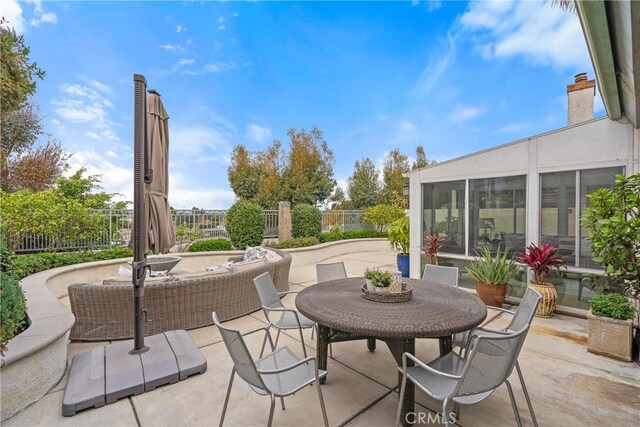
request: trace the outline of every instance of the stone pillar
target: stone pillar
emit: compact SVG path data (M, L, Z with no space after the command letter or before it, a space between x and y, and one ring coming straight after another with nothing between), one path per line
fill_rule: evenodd
M289 202L280 201L278 205L279 214L278 223L278 241L281 242L291 239L292 233L291 217L290 206Z

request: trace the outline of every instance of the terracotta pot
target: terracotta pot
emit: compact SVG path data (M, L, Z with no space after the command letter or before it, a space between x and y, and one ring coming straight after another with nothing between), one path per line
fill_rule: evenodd
M543 283L538 283L530 282L529 286L541 294L542 298L535 313L535 316L548 318L552 317L557 305L558 294L554 284L545 282Z
M501 284L497 285L478 282L476 282L476 292L479 298L488 306L497 307L501 307L504 301L506 296L507 286L506 284Z

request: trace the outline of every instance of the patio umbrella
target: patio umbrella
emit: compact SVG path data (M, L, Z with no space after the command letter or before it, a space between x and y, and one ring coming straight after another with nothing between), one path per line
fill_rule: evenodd
M147 248L155 254L168 252L171 247L175 245L175 230L167 197L169 186L168 165L169 143L168 121L169 117L164 107L159 93L150 89L147 98L147 110L146 155L152 181L145 183L145 211L144 215L147 222L148 244Z

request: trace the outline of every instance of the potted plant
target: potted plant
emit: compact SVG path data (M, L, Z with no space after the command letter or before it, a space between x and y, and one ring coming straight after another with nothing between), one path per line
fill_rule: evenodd
M438 260L437 255L439 251L442 247L442 243L445 239L437 232L425 235L427 244L421 248L426 256L427 262L433 265L438 265Z
M493 258L487 246L485 246L482 251L471 263L466 269L469 274L476 280L476 292L478 296L487 306L500 307L505 299L508 282L518 274L519 269L515 262L508 258L508 251L501 251L499 247L496 254Z
M367 288L369 291L380 292L388 292L390 286L392 282L392 275L389 271L384 271L374 268L375 269L370 269L366 268L364 275L366 280Z
M564 266L564 257L557 254L557 245L551 242L547 242L540 246L537 246L533 243L526 247L526 251L515 257L514 260L528 266L533 271L533 278L528 285L541 294L542 298L536 311L535 315L539 317L552 317L557 304L558 294L554 284L545 281L546 274L552 269L559 269Z
M409 219L406 215L392 222L387 229L387 237L392 247L399 252L397 256L397 264L398 270L402 273L402 277L409 277L409 258L410 230L410 224Z
M615 293L606 294L598 294L591 300L591 309L588 314L588 351L628 362L632 361L632 343L633 319L636 310L631 304L627 296Z

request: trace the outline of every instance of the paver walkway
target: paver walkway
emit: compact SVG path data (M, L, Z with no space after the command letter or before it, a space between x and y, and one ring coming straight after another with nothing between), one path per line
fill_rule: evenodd
M519 358L540 426L592 426L601 425L640 426L640 370L637 364L620 362L586 352L586 320L557 315L550 319L535 319ZM189 332L208 361L208 371L176 384L161 387L151 392L127 398L101 408L84 411L71 418L61 417L61 405L67 376L40 401L3 423L4 426L205 426L218 425L232 364L216 327L206 327ZM328 361L329 380L322 386L330 424L334 426L393 426L397 401L397 375L394 359L383 344L373 353L368 352L365 341L333 343L333 358ZM266 426L269 409L269 399L255 394L242 380L235 379L225 426ZM483 403L463 408L459 426L511 426L516 424L506 389L503 385ZM316 391L313 385L286 399L286 411L276 405L274 426L314 426L323 424ZM361 276L365 268L373 266L394 268L395 260L393 251L356 253L328 259L324 262L344 261L350 276ZM292 291L315 284L315 266L292 267L290 277ZM417 390L416 412L422 412L425 421L432 419L440 407ZM438 341L425 339L416 341L417 355L427 362L438 355ZM226 323L233 327L244 330L264 325L262 311ZM518 380L514 374L512 382L524 424L532 425ZM301 354L301 344L295 332L281 336L279 345L288 345L293 351ZM71 343L69 347L69 360L77 353L104 343ZM315 342L307 331L305 338L309 354L315 354ZM261 337L253 337L248 341L250 349L259 352ZM284 305L293 306L295 296L286 296ZM495 325L505 325L507 320L498 318Z

